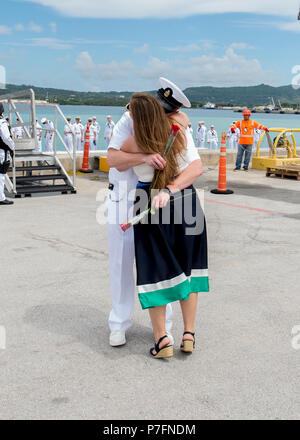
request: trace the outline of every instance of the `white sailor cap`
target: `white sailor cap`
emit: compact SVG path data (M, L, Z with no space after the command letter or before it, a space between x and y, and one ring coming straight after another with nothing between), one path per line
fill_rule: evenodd
M178 86L173 83L166 78L160 77L159 80L161 87L157 92L157 97L167 113L173 112L177 110L183 106L190 108L191 104L189 100Z
M107 115L107 118L111 118L111 115Z
M97 119L96 116L93 116L92 119L95 120Z
M41 119L41 123L44 124L46 123L47 119L45 117Z

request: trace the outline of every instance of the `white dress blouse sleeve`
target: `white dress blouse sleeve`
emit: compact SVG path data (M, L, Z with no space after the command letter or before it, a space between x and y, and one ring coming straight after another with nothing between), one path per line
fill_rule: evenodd
M112 148L118 150L120 150L124 142L130 137L134 135L134 130L132 117L131 119L129 112L126 112L115 126L114 128L113 135L112 137L108 149Z

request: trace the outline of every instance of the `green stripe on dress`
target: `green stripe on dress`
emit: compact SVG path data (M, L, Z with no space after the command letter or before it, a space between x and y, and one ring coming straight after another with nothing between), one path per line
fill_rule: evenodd
M145 293L139 293L139 299L141 303L143 309L151 308L165 305L172 302L180 300L187 300L191 292L190 287L190 283L187 278L185 281L173 287L154 291Z
M200 277L191 277L190 282L190 293L205 292L209 292L209 277L207 276L204 276Z

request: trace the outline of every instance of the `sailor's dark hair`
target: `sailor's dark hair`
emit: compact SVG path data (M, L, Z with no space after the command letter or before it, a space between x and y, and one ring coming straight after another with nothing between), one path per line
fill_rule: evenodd
M0 103L0 114L1 116L4 112L4 107L2 103Z

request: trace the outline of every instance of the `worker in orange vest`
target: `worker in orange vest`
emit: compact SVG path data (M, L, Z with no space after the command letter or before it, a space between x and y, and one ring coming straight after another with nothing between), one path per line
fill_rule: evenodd
M243 113L244 119L236 122L235 126L240 130L240 137L237 156L236 163L236 167L234 171L240 170L243 160L244 153L245 154L244 163L243 167L245 171L248 171L249 164L251 159L252 148L254 141L254 129L262 129L269 133L268 128L262 125L257 122L250 119L251 113L249 109L245 109Z

